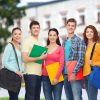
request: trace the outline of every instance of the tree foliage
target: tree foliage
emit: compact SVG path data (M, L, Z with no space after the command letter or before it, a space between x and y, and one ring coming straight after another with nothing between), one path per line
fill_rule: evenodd
M20 2L20 0L0 0L0 49L2 49L2 48L6 43L7 38L11 35L11 34L8 29L10 27L8 26L14 25L14 21L18 19L21 19L25 14L25 7L18 7L18 5ZM5 39L4 40L5 43L3 43L2 44L1 39Z
M0 0L0 16L1 20L5 21L7 27L8 26L15 24L14 23L14 19L19 19L25 15L25 7L18 7L18 5L20 2L20 0Z

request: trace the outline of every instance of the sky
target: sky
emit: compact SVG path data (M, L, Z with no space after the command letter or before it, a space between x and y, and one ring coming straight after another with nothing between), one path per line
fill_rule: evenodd
M20 0L21 2L20 6L21 5L25 5L29 2L43 2L52 1L54 0Z

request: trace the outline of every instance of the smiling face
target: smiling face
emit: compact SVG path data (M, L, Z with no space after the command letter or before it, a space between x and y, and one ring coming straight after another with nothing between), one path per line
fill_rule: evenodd
M40 26L38 25L32 25L31 30L30 30L32 35L36 37L38 37L40 30Z
M88 42L89 40L94 42L98 42L99 38L98 32L95 26L91 25L90 25L86 26L86 28L84 29L84 33L83 34L84 40L86 44L87 46L88 44Z
M12 40L15 42L20 43L21 41L21 30L17 29L13 31L12 36Z
M66 26L68 34L74 34L74 33L76 26L75 22L68 22Z
M56 43L58 37L56 32L54 31L50 31L48 36L50 43Z
M93 40L94 34L93 30L91 28L87 28L86 33L86 38L89 40Z

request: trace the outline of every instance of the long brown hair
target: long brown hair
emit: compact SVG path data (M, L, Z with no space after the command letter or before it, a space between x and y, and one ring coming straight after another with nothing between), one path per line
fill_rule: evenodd
M97 42L99 39L98 31L97 31L96 27L93 26L93 25L90 25L86 26L86 27L83 34L84 40L87 46L88 42L88 38L86 36L86 32L88 28L92 29L94 34L93 37L93 42Z

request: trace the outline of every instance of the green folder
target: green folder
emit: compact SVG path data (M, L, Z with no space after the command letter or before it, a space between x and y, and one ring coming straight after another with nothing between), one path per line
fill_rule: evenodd
M30 57L37 57L41 56L44 51L46 53L48 49L48 48L37 45L33 45L32 49L30 53ZM35 63L42 64L43 60L34 61L37 62Z

